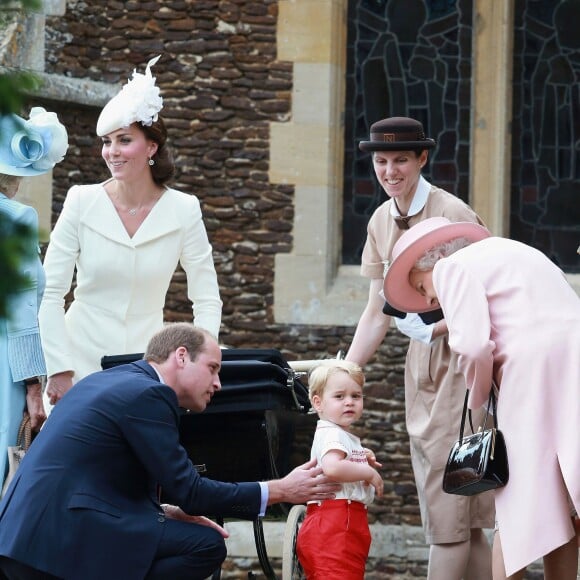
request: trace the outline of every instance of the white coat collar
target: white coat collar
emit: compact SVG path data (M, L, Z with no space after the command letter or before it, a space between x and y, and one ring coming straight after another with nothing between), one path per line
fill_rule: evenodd
M85 203L84 194L80 195L80 222L99 234L117 243L131 247L135 247L151 241L180 229L182 223L171 204L172 190L167 189L152 209L150 213L132 238L127 233L111 200L102 185L98 185L94 196L87 195ZM161 218L156 214L161 214Z

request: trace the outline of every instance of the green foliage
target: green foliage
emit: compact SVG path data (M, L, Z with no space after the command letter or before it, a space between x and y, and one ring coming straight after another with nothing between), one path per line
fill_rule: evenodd
M21 224L16 224L0 211L0 318L7 318L7 304L8 298L29 283L29 279L21 273L20 266L22 260L30 259L31 245L30 240L34 234L30 228Z
M19 9L33 11L39 11L42 7L42 0L0 0L0 10L7 9Z
M32 74L27 72L9 72L0 74L0 114L4 114L13 113L20 114L23 107L26 101L26 93L37 89L40 83L39 79Z
M39 79L29 72L17 71L8 71L0 74L0 114L15 113L20 113L26 101L26 93L37 89L40 82ZM15 11L39 11L42 7L42 0L0 0L0 35L2 32L1 28L7 25Z
M0 213L0 318L6 318L7 312L7 304L9 297L26 285L29 280L20 273L19 265L30 250L30 237L32 233L27 227L13 224L5 215ZM35 88L39 81L32 74L18 71L0 74L0 113L4 114L9 112L20 113L25 101L25 93ZM41 0L0 0L0 20L4 23L8 21L10 15L14 10L37 11L43 6Z

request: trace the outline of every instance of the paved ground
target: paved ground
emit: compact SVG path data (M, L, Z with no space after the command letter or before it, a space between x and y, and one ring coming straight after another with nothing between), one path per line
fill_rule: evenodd
M428 557L428 548L424 543L422 528L407 526L393 526L372 524L373 541L365 580L422 580L426 578ZM247 522L237 522L226 523L231 536L227 541L228 547L228 558L222 571L222 580L235 580L248 579L248 572L254 572L256 580L265 578L257 559L252 524ZM268 557L275 572L281 579L281 562L284 539L285 522L271 522L265 521L264 528ZM544 576L541 560L528 567L525 580L543 580ZM577 577L580 580L580 563ZM488 536L491 540L491 530Z

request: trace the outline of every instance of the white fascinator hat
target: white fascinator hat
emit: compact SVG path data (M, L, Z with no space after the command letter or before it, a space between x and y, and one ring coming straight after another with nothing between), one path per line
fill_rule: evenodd
M151 67L155 65L159 59L160 55L147 62L145 74L141 74L134 70L132 77L117 95L110 100L102 110L97 123L96 131L98 136L103 136L122 128L128 127L133 123L138 122L150 127L158 118L158 114L163 106L163 100L160 94L160 90L155 84L156 79L152 76Z
M32 107L28 121L14 114L0 116L0 173L15 176L34 176L46 173L63 159L68 148L68 135L65 127L59 121L55 112L47 112L43 107Z

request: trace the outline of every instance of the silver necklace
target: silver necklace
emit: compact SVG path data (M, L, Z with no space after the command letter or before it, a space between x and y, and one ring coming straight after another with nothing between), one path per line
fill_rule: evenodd
M138 208L132 208L128 210L128 212L131 216L135 216L138 210Z

